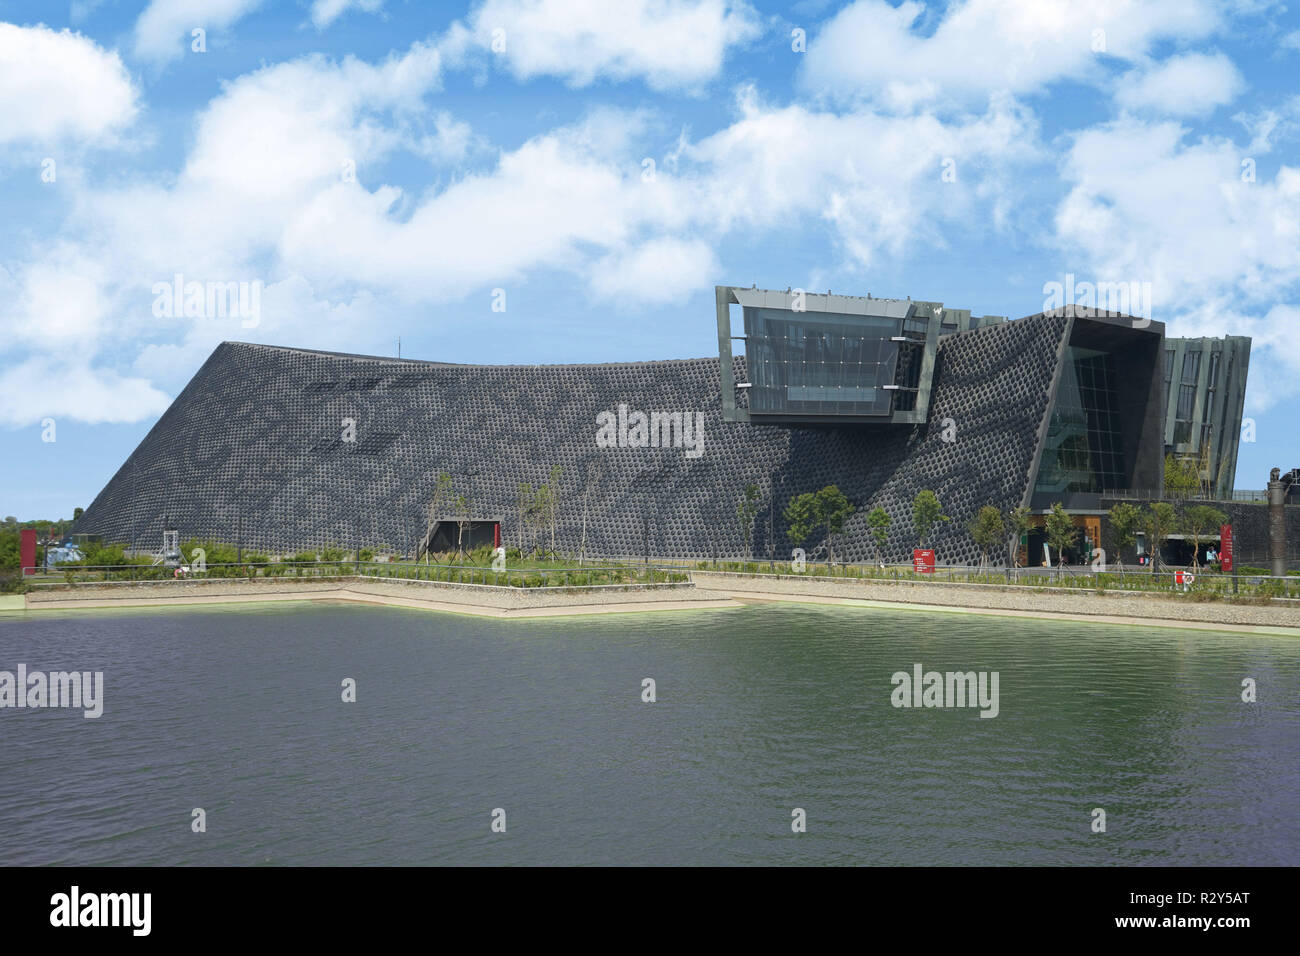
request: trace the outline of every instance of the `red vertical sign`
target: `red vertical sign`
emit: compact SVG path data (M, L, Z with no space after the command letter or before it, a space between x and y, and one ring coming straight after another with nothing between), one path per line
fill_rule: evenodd
M934 573L935 565L935 553L933 549L914 549L914 571L917 573Z
M20 566L24 569L23 574L33 574L36 563L37 531L33 529L22 529L20 536Z
M1224 573L1231 573L1234 567L1232 525L1222 525L1220 529L1220 552L1221 568Z

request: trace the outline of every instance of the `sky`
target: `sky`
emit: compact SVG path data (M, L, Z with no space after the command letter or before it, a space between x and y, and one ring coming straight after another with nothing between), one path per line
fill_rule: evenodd
M1169 335L1250 335L1253 339L1246 410L1255 439L1240 446L1237 488L1264 488L1269 468L1300 466L1295 412L1300 386L1300 15L1271 0L988 0L769 4L717 0L486 0L466 4L401 0L0 0L0 513L25 519L66 517L87 506L221 340L391 355L442 361L484 363L633 361L717 355L713 286L721 284L919 299L1015 318L1049 307L1051 284L1137 283ZM242 290L244 310L233 315L166 295L177 284Z

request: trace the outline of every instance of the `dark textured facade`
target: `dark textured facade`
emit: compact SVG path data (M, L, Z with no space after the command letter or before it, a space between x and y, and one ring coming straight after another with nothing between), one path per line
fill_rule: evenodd
M476 518L501 518L505 544L520 540L516 503L519 483L542 484L553 466L562 467L556 546L567 554L579 551L585 509L588 556L735 557L745 552L735 508L746 484L758 484L764 501L753 527L752 555L788 557L791 549L781 514L790 497L835 483L858 509L835 545L840 559L870 560L875 554L865 529L866 512L878 504L893 517L885 559L908 562L915 544L910 505L919 489L933 489L951 519L934 538L940 564L971 564L980 556L965 527L980 507L1031 504L1041 457L1052 433L1054 400L1071 347L1113 347L1125 381L1123 482L1133 485L1160 479L1162 405L1159 360L1164 328L1133 329L1132 319L1059 311L943 335L937 344L927 420L918 424L793 426L724 421L719 359L571 366L467 366L233 343L219 346L73 528L152 551L169 517L183 538L211 538L276 553L334 545L416 553L438 473L448 472ZM633 411L701 417L704 437L698 455L665 439L658 447L639 447L635 429L608 448L597 442L598 421L622 406ZM825 555L820 539L804 543L811 557ZM734 381L745 379L745 358L735 357Z

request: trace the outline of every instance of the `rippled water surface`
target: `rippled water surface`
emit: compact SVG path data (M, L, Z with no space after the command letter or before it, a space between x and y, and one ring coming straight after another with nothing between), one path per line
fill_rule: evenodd
M106 704L97 721L68 710L0 709L0 863L195 864L694 864L1298 864L1300 852L1300 639L839 607L768 605L738 609L506 622L398 609L321 605L0 615L0 670L103 670ZM890 676L919 662L927 669L999 672L1000 714L985 720L973 709L895 709ZM1241 681L1258 681L1259 702L1242 703ZM507 833L489 831L493 808L506 810ZM791 810L806 810L807 833L791 833ZM1091 833L1092 809L1106 810L1107 833ZM341 681L357 680L357 703L341 702ZM207 833L190 832L194 807L207 812ZM656 680L657 703L640 699L645 677Z

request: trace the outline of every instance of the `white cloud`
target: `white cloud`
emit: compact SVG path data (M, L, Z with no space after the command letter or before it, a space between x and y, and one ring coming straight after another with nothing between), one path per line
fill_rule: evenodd
M314 0L310 13L313 23L319 31L325 29L351 8L370 13L376 12L382 8L383 0Z
M643 79L654 89L673 89L695 86L718 76L728 49L749 42L759 34L758 15L744 0L593 0L486 0L472 11L467 24L455 23L442 44L450 59L461 63L471 52L499 59L516 78L525 80L540 76L558 77L579 88L605 78L616 80Z
M134 52L136 57L156 63L164 63L182 57L190 47L192 31L202 27L208 34L228 28L260 6L262 0L150 0L148 7L142 12L135 25Z
M386 287L407 296L462 295L484 284L498 284L537 267L573 267L583 245L608 246L624 242L637 221L637 199L620 170L603 163L562 131L535 138L502 158L492 173L465 177L421 203L403 220L390 213L400 193L390 187L371 192L341 184L322 190L298 210L285 227L278 249L287 269L326 281L332 276Z
M1300 392L1300 377L1280 374L1277 363L1300 364L1294 333L1297 308L1287 303L1300 297L1300 167L1281 166L1270 180L1256 169L1256 181L1243 180L1242 153L1230 140L1206 137L1189 143L1186 129L1174 122L1146 123L1129 116L1077 134L1064 163L1065 179L1074 185L1057 210L1055 225L1058 244L1072 257L1067 270L1099 280L1152 282L1154 319L1174 322L1169 334L1223 334L1237 328L1256 337L1257 354L1252 359L1252 401L1260 402L1259 382L1269 380L1272 397Z
M92 367L74 356L61 359L34 358L0 372L0 421L16 427L31 425L47 416L57 419L65 417L93 424L134 422L160 414L169 406L171 398L143 379L123 377L112 371Z
M638 307L647 304L654 305L684 301L690 294L714 284L720 269L713 249L704 241L660 237L610 255L595 263L591 271L590 285L595 293L607 300L623 299Z
M0 144L31 142L53 146L63 140L83 144L105 141L133 121L137 111L137 91L116 52L105 51L88 38L66 30L57 32L44 26L22 27L0 22Z
M1276 143L1294 138L1300 130L1300 95L1295 95L1272 107L1264 108L1251 112L1241 112L1234 115L1233 120L1241 125L1252 138L1245 148L1246 153L1253 156L1270 152Z
M404 54L373 65L351 58L336 64L317 56L280 64L238 78L199 114L195 146L184 169L182 184L226 191L228 201L291 201L327 182L340 180L346 162L353 161L360 170L368 162L385 156L412 133L403 124L419 117L425 95L438 85L441 58L432 48L416 43Z
M1064 176L1073 185L1056 215L1057 240L1109 274L1105 278L1153 281L1157 296L1156 307L1184 308L1229 289L1263 303L1300 280L1300 168L1281 166L1273 180L1243 181L1242 153L1230 140L1207 138L1188 144L1186 128L1174 122L1149 123L1128 117L1077 134L1066 158Z
M1193 53L1173 57L1142 72L1132 72L1121 79L1116 92L1116 102L1123 108L1134 111L1148 111L1173 116L1204 116L1233 101L1244 88L1244 81L1232 61L1221 53L1211 54Z
M314 56L260 70L231 81L198 115L190 152L175 176L106 188L97 183L69 190L73 207L58 255L34 248L31 263L18 269L0 317L10 348L48 357L76 347L89 363L111 354L122 367L172 385L176 368L189 369L221 339L239 338L366 351L376 329L412 312L520 281L541 270L569 272L600 298L651 304L678 301L715 283L720 267L713 250L729 237L745 243L799 230L830 231L847 263L864 266L923 244L939 247L971 217L996 224L1017 166L1038 156L1034 119L1008 98L998 98L984 114L947 122L928 114L900 117L862 110L841 114L794 106L766 106L749 90L740 91L733 124L699 141L671 133L662 149L654 115L598 108L581 121L545 131L421 194L376 179L376 168L398 156L445 164L483 150L468 125L427 102L439 84L440 56L419 43L379 64ZM178 273L187 281L263 282L261 321L251 329L231 320L159 319L151 313L152 285ZM656 177L643 177L642 158L659 155ZM954 162L956 182L943 181L944 159Z
M847 100L865 99L906 111L921 103L980 102L996 92L1033 93L1063 79L1086 79L1103 74L1108 58L1134 61L1146 56L1154 43L1166 39L1191 39L1207 36L1220 25L1220 14L1208 0L967 0L947 6L931 31L929 8L915 0L907 0L896 7L882 0L858 0L838 12L810 38L802 79L807 88Z
M1032 117L1008 99L997 100L985 115L946 122L928 114L900 117L863 110L843 114L814 111L797 105L768 109L744 92L739 120L686 152L711 171L699 190L698 202L707 218L725 228L788 229L792 223L819 218L830 224L853 265L870 266L882 252L898 255L921 239L942 248L944 230L993 203L1008 186L1006 171L1037 156L1037 129ZM945 167L952 169L954 181L944 180Z
M64 190L71 207L65 234L33 245L26 257L0 276L0 330L9 362L22 351L52 357L74 351L88 359L110 350L121 356L152 344L190 338L208 343L249 334L239 323L156 318L152 312L152 285L181 273L187 280L260 282L274 288L274 252L287 223L314 194L344 180L346 162L356 163L357 178L404 141L416 151L451 156L464 149L466 133L446 116L424 117L420 112L424 94L438 82L437 52L417 44L406 54L373 66L351 59L335 64L316 57L258 71L229 84L199 117L194 144L183 168L172 180L104 188L98 183L70 182ZM307 330L318 315L302 308L302 327L284 319L286 327ZM277 301L268 288L267 310ZM451 142L439 146L445 132Z
M75 244L67 243L54 250L42 250L43 254L20 271L14 280L0 285L6 301L4 328L10 342L58 353L74 350L81 353L93 353L98 344L102 324L109 314L109 305L103 291L105 277L103 266Z

